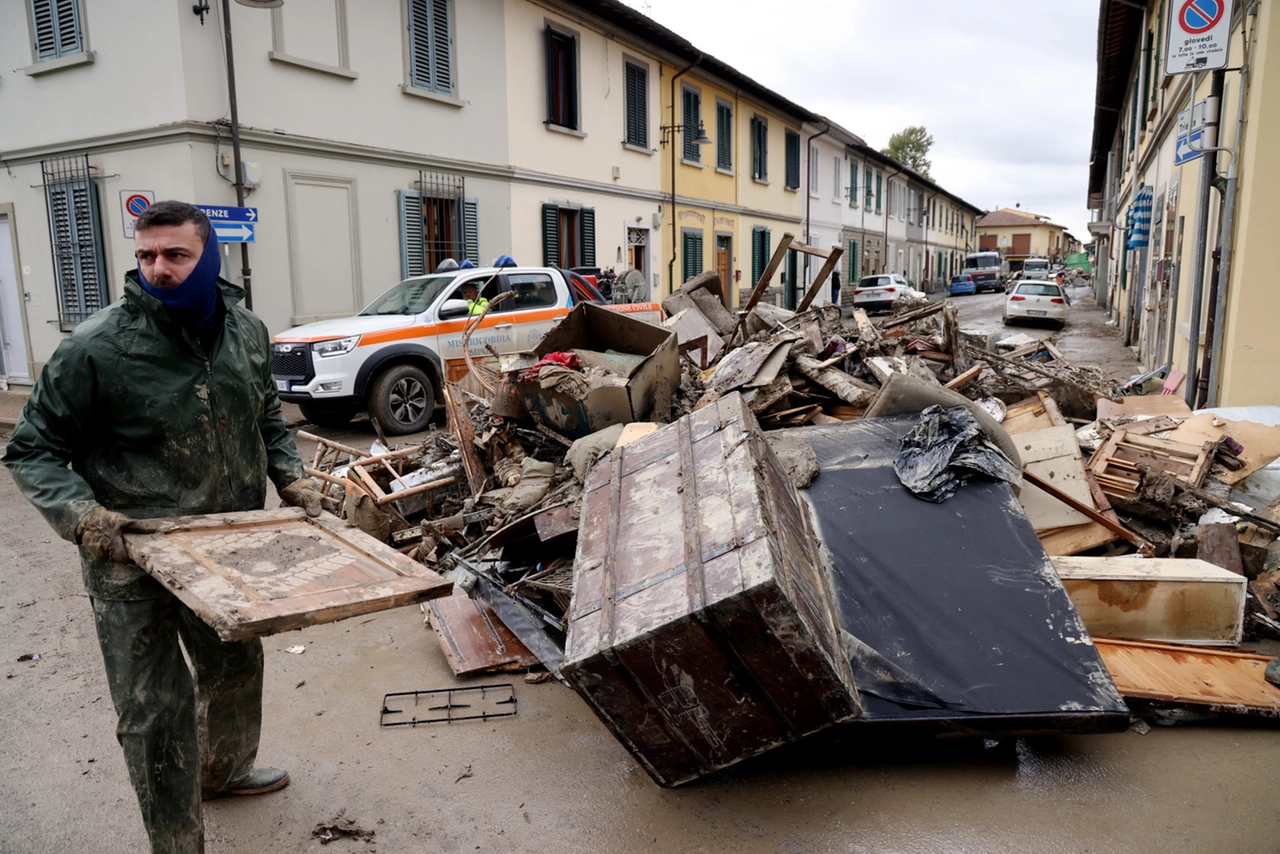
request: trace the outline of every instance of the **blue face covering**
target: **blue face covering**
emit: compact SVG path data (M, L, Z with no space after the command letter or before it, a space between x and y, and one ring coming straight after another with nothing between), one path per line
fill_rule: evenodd
M217 279L221 269L218 240L215 233L211 231L200 260L185 280L177 286L169 288L158 287L148 282L139 266L137 273L143 290L160 301L174 320L180 323L202 327L214 326L218 301Z

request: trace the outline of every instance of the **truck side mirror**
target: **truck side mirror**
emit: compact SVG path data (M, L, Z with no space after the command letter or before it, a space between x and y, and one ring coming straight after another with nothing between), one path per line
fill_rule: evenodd
M438 316L440 320L469 316L470 309L466 300L460 299L450 299L445 301L438 312Z

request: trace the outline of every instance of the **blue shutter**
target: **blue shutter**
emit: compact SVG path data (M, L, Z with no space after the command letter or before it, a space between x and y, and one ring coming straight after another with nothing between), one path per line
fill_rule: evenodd
M463 202L464 257L479 267L480 261L478 238L478 200L473 198L465 198Z
M64 325L82 322L107 304L106 284L102 272L105 266L101 235L101 219L95 186L88 180L78 180L46 186L56 276L58 281L59 319Z
M579 221L581 229L581 265L587 267L594 267L596 263L595 240L595 221L593 208L584 208L580 210Z
M77 0L30 0L35 36L35 50L37 62L50 60L82 52L82 41Z
M556 205L544 204L542 208L543 248L543 266L550 267L559 267L559 209Z
M451 31L451 0L409 0L409 28L410 86L449 95L453 94Z
M421 194L414 190L398 190L397 194L398 198L401 257L401 277L405 279L425 274L425 243Z

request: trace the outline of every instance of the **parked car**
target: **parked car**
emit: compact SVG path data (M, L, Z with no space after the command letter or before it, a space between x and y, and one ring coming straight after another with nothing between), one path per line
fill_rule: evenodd
M1051 322L1062 328L1066 324L1068 309L1068 301L1064 289L1057 284L1046 280L1017 280L1013 284L1006 300L1003 319L1005 324L1010 324L1017 320L1044 321Z
M343 425L362 409L377 419L388 434L400 435L424 429L433 415L445 382L458 380L468 371L462 345L463 335L471 310L463 296L464 285L475 285L481 298L491 301L509 291L513 296L493 306L468 343L474 357L484 357L491 349L500 354L531 350L578 301L603 302L597 290L578 274L553 268L505 266L445 270L404 280L377 298L358 315L312 323L290 329L272 338L272 374L280 400L298 404L307 420L326 426ZM656 324L663 320L662 308L655 302L606 307L638 316Z
M927 299L927 294L913 288L901 274L867 275L859 280L854 291L854 307L868 311L891 310L896 301L907 298Z
M950 282L950 295L953 296L976 293L976 285L971 274L965 273L952 276Z

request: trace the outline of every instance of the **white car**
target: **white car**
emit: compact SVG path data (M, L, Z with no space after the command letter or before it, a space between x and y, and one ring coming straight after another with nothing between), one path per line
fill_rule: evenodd
M1065 327L1069 304L1066 294L1062 287L1053 282L1045 280L1020 280L1014 282L1006 299L1003 319L1005 324L1010 324L1016 320L1042 320L1054 323L1060 328Z
M867 275L859 280L854 291L854 307L863 309L867 311L890 310L896 301L904 298L927 299L926 294L913 288L904 277L898 274Z

